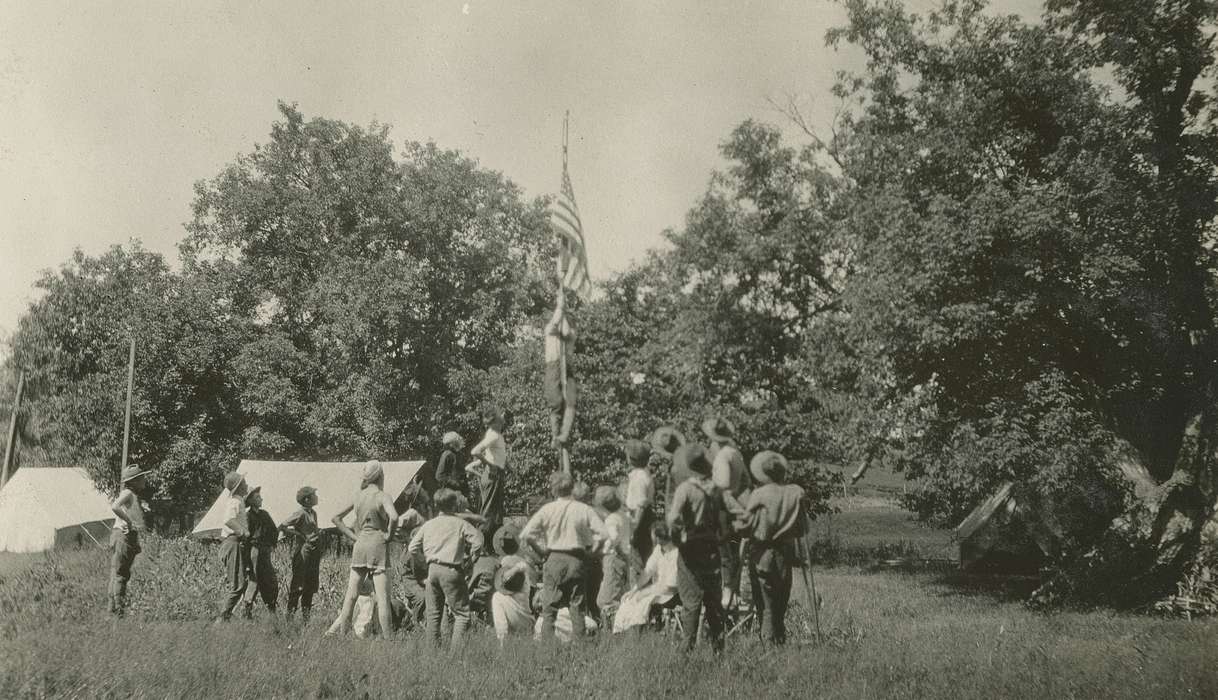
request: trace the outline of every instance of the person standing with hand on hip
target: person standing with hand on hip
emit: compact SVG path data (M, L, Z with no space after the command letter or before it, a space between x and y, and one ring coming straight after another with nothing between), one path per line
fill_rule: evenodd
M145 471L135 465L130 465L121 472L122 488L110 506L116 517L111 533L111 549L110 576L108 589L111 613L120 616L125 615L127 584L130 578L132 565L141 548L139 533L145 529L143 502L140 495L145 490Z

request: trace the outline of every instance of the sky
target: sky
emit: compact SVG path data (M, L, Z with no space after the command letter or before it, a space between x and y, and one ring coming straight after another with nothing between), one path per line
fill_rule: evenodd
M0 0L0 337L12 331L37 292L32 285L44 270L58 268L77 247L92 255L133 239L175 261L196 182L213 177L238 155L267 140L280 100L297 103L302 113L360 124L390 123L394 142L428 141L459 150L515 181L529 197L555 192L560 179L563 112L571 111L570 170L584 225L592 277L601 280L662 243L661 231L680 226L722 161L717 148L736 124L751 117L782 126L795 144L801 135L767 100L797 96L810 122L827 129L838 106L829 93L837 72L861 67L858 51L826 47L825 32L843 23L843 10L830 0L618 2L441 0L382 2L76 2ZM1027 11L1034 0L1002 0L1002 9Z

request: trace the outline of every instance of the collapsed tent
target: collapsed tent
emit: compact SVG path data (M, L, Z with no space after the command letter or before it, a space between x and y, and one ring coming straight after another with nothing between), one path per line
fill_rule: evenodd
M73 546L107 546L114 517L108 497L97 489L84 469L69 467L38 468L28 467L18 470L0 491L0 552L37 552Z
M1016 499L1013 482L1006 482L981 504L956 528L961 568L965 570L986 570L1035 573L1046 557L1055 551L1052 522L1046 522L1047 510Z
M299 462L243 460L236 470L245 477L250 488L261 487L263 507L278 524L297 509L296 494L299 488L306 485L316 488L319 501L316 509L319 527L325 528L332 527L331 518L352 504L359 489L363 468L366 462ZM385 492L395 499L403 493L417 477L424 465L424 461L398 461L394 462L381 462L385 477ZM196 525L190 536L203 539L218 538L222 524L222 513L228 494L222 490L212 505ZM344 520L349 526L354 522L353 512Z

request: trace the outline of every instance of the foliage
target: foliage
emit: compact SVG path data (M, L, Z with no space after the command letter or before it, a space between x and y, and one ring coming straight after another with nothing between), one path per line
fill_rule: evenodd
M1071 536L1090 538L1122 508L1123 490L1108 453L1117 440L1129 441L1161 480L1173 471L1185 424L1201 394L1209 365L1203 339L1213 321L1206 305L1211 265L1205 244L1206 230L1218 209L1218 136L1210 95L1183 74L1211 68L1214 58L1195 54L1211 38L1213 3L1166 4L1146 23L1144 10L1106 2L1049 2L1051 22L1037 26L983 12L983 2L949 2L922 18L894 3L849 0L849 25L831 33L831 40L856 43L868 57L868 69L839 88L858 106L841 124L840 157L850 183L840 234L851 272L842 291L842 324L816 330L812 371L836 392L856 391L854 423L868 431L857 453L871 448L926 485L911 502L925 517L956 519L1003 481L1013 479L1051 498L1066 498L1087 513ZM1091 69L1111 62L1127 94L1115 94Z

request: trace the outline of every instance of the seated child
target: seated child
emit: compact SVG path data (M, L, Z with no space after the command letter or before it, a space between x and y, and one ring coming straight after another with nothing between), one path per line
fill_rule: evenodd
M624 595L615 618L613 630L616 634L632 627L646 625L654 620L663 609L676 607L679 603L677 583L678 558L679 552L663 522L656 522L652 529L652 538L656 545L633 589Z
M366 638L382 633L377 612L374 591L374 587L371 576L365 576L360 582L353 615L353 630L356 638ZM395 628L401 627L408 612L406 606L400 601L396 599L391 599L390 605L392 609L390 617Z
M509 566L503 566L497 571L494 579L495 589L491 599L491 611L496 635L502 645L508 636L524 636L533 631L535 622L529 599L529 577L527 573L529 565L517 556L515 563Z

